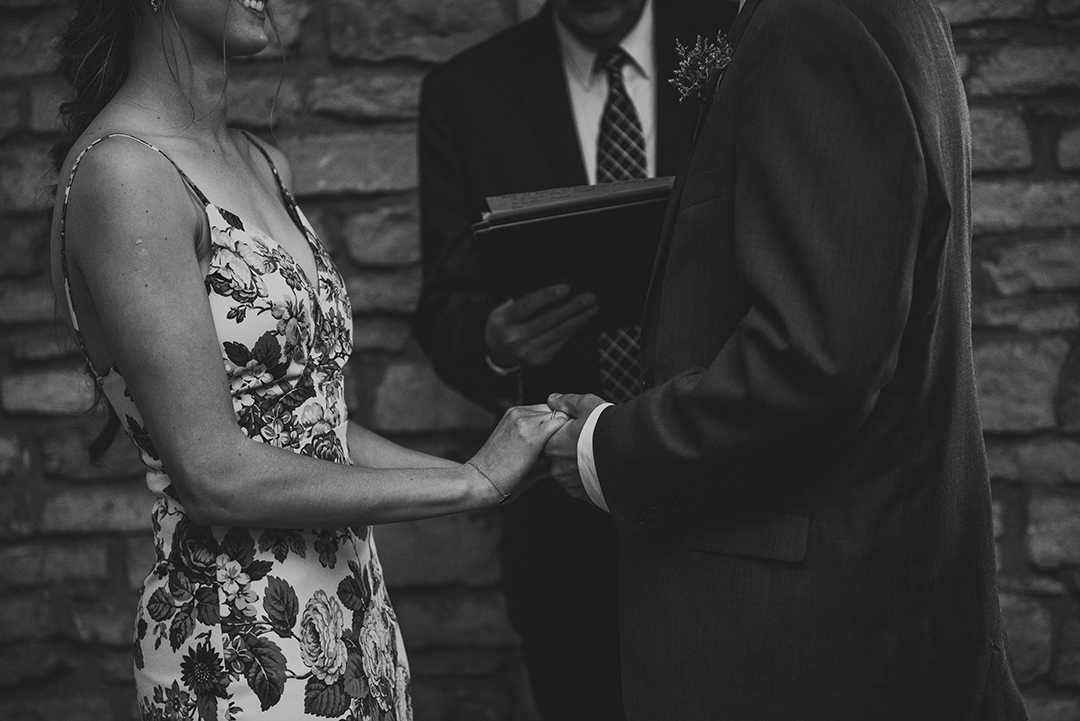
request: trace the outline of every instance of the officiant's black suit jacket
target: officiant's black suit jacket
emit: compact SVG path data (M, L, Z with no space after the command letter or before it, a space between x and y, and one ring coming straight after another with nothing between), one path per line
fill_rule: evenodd
M963 89L955 71L950 29L932 0L749 0L731 30L736 52L706 115L691 159L678 177L645 311L642 363L646 391L633 401L604 411L595 430L595 451L601 486L622 536L620 570L624 685L630 719L822 719L942 719L1023 719L1024 712L1007 664L996 590L990 494L976 395L970 339L969 128Z
M495 277L483 268L469 229L487 207L485 197L587 183L549 4L536 16L459 55L425 78L421 97L420 182L424 286L414 330L440 377L471 399L495 409L499 386L485 362L484 326L491 310L506 298ZM566 495L553 481L543 481L503 512L503 540L505 588L510 616L522 638L534 693L545 719L604 721L621 717L617 622L616 533L605 514ZM675 40L691 44L698 35L715 36L717 28L729 28L737 4L723 0L654 0L654 30L657 72L657 175L673 175L692 134L697 109L679 103L674 88L667 83L677 63ZM525 369L523 380L525 401L542 403L551 391L598 392L596 329L592 327L570 342L547 369Z

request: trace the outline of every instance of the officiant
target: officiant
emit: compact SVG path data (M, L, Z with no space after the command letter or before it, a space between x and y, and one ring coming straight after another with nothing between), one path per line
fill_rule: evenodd
M674 174L695 120L694 106L681 106L669 81L677 65L676 41L691 45L699 35L709 37L729 27L739 7L735 0L550 0L537 15L454 57L424 78L420 112L420 198L424 284L414 332L443 380L473 400L493 410L520 401L544 401L551 391L593 392L613 401L628 401L638 389L637 326L600 327L598 298L555 284L513 301L481 258L470 228L487 208L486 196ZM568 497L555 483L544 481L502 513L505 592L511 621L520 635L531 686L543 719L563 721L623 719L618 646L616 539L613 525L595 508Z

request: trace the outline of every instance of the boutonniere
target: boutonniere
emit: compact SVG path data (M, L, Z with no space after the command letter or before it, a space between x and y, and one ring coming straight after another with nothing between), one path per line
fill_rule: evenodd
M692 99L700 105L706 104L719 82L731 60L733 48L722 31L717 34L715 41L698 36L696 43L691 46L685 46L677 40L676 48L679 58L679 65L669 83L675 86L680 95L680 103Z

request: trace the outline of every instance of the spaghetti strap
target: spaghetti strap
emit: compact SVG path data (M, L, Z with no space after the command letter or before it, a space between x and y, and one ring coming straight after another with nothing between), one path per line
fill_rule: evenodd
M66 253L66 216L70 192L78 168L82 160L89 150L104 140L114 137L122 137L131 139L162 155L177 171L185 183L205 206L210 204L207 198L176 163L163 151L147 141L132 135L117 132L105 135L89 143L76 157L65 184L59 224L59 244L62 274L69 317L80 349L93 376L100 380L90 361L80 329L71 294L68 265Z

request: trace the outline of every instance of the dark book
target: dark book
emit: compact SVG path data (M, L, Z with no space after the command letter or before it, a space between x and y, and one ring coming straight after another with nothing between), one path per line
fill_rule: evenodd
M673 180L672 176L529 192L487 198L490 211L472 228L484 263L499 280L507 294L515 298L556 283L567 283L574 293L592 291L599 298L601 327L611 328L640 322L645 296Z

